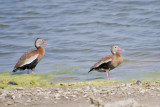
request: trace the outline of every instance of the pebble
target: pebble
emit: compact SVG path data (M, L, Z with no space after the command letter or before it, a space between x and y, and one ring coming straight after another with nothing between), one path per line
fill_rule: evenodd
M13 81L9 81L8 84L13 85L19 85L17 83Z
M12 105L14 103L11 101L6 102L7 105Z
M12 99L13 99L13 96L12 95L8 95L8 93L5 97L5 98Z
M26 88L21 87L19 87L15 89L19 90L24 90Z
M4 87L0 87L0 89L4 89Z
M139 80L137 80L136 83L138 85L142 85L142 82Z
M30 103L31 102L31 98L28 98L27 103Z

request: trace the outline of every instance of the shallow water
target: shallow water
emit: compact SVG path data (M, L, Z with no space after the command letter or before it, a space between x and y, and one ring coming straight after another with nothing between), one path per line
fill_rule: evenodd
M125 60L123 64L110 72L111 80L129 80L134 78L139 79L147 78L152 78L152 75L143 75L149 73L160 72L160 34L160 0L103 0L100 1L94 0L89 1L85 0L56 0L52 1L48 0L33 0L35 1L27 0L1 0L0 3L0 72L11 72L14 66L21 55L28 50L35 49L34 42L37 37L43 37L49 45L43 47L46 49L46 53L43 59L37 66L35 70L36 73L58 73L54 78L64 81L69 81L90 80L98 78L106 79L105 73L92 72L88 75L88 71L94 63L103 57L110 54L110 48L112 44L117 44L126 51L121 52ZM22 72L26 74L26 71Z

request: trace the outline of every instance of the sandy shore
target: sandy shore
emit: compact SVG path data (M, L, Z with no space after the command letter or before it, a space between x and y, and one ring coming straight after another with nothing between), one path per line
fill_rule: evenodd
M120 83L116 84L116 83L109 84L96 86L91 84L89 85L79 86L71 85L47 87L46 88L36 87L28 89L26 89L22 87L17 87L17 89L13 90L9 90L1 89L0 94L0 103L1 107L15 107L13 106L20 107L26 106L31 107L159 107L160 105L160 83L156 82L152 83L146 82L144 83L139 82L135 83Z

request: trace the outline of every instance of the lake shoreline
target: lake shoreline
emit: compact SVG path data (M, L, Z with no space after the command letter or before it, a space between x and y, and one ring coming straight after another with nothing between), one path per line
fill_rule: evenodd
M32 87L28 88L20 87L18 86L17 88L8 90L9 89L1 89L0 92L0 103L1 107L15 107L13 106L20 107L26 106L35 107L45 107L43 106L52 107L84 107L114 107L125 106L140 107L138 106L145 107L156 106L160 105L159 98L160 100L160 81L150 82L133 81L124 83L125 82L119 83L121 82L114 82L112 81L97 85L101 81L97 81L93 83L89 81L86 82L62 83L48 87Z

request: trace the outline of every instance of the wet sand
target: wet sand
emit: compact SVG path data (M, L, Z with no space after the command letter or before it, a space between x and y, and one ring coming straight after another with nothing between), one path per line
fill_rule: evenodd
M151 82L153 83L148 82L142 83L138 81L139 82L125 83L114 83L103 85L93 85L93 84L77 86L75 85L53 86L54 87L35 87L28 89L22 88L24 87L19 87L13 90L9 90L1 89L0 94L0 103L1 107L22 107L26 106L33 107L159 107L160 103L159 101L160 97L160 82Z

